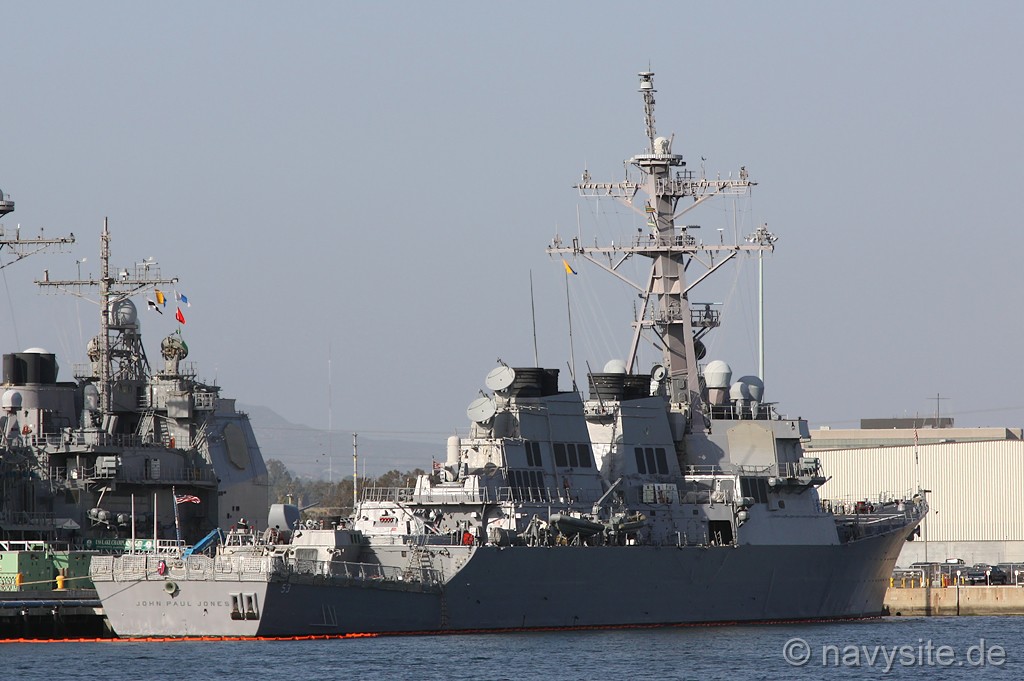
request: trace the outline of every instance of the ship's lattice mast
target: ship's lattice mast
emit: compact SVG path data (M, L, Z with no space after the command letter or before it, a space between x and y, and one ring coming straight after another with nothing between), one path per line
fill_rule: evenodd
M690 310L689 291L740 252L770 250L774 240L749 239L743 244L704 244L689 233L690 226L676 223L680 217L713 197L746 195L756 183L750 181L746 169L741 167L738 179L708 179L685 169L684 157L672 153L673 138L658 137L655 129L653 72L640 72L640 91L644 100L645 124L649 148L628 161L642 172L640 182L629 179L614 183L593 182L586 171L580 183L574 186L582 196L594 198L613 197L645 216L650 231L635 238L632 243L607 247L583 247L576 238L568 247L557 237L547 253L579 256L599 266L637 289L641 294L642 308L634 324L635 330L626 366L633 372L641 334L646 328L656 334L663 349L663 364L667 373L669 396L674 408L694 416L702 411L695 339L717 324L717 311ZM631 281L618 271L619 266L633 255L648 256L652 261L649 277L642 285ZM686 274L690 262L702 263L706 271L687 283ZM680 207L683 197L692 200Z
M112 412L113 385L120 381L141 381L147 377L149 368L137 325L120 323L117 312L118 303L148 290L177 284L178 278L162 278L158 264L150 260L135 264L134 271L123 269L114 276L110 268L110 234L106 218L101 238L101 271L99 279L52 280L46 272L43 280L34 282L41 287L57 289L83 298L82 287L99 287L100 329L97 345L89 344L90 359L98 364L100 402L101 412L106 415Z

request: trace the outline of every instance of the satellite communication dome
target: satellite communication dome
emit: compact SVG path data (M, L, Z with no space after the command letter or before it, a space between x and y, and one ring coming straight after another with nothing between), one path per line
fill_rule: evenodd
M40 347L32 347L24 350L22 354L50 354L48 351Z
M604 373L622 374L627 374L627 369L625 361L618 359L614 359L607 362L603 370Z
M2 408L6 410L19 410L22 405L22 397L21 393L15 390L6 390L2 396Z
M704 370L704 376L707 388L722 389L729 388L732 372L731 367L725 362L721 360L715 360L708 363Z
M764 387L763 382L757 376L745 376L738 379L732 386L730 390L730 397L734 400L749 400L761 402L763 397Z
M129 327L136 326L138 318L136 306L130 299L124 299L112 303L109 321L111 325L119 327Z

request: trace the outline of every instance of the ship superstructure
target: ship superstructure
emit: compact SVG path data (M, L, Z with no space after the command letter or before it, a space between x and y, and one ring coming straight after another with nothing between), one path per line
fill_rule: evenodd
M708 305L691 307L691 290L739 254L772 249L775 235L760 227L745 244L703 244L678 218L714 197L744 194L753 184L743 168L736 179L710 180L687 171L682 157L655 131L653 73L640 73L648 148L629 160L642 178L613 183L594 183L586 173L576 188L585 196L616 197L642 214L650 229L627 244L592 248L556 238L547 251L555 256L585 258L628 282L618 269L626 259L649 258L649 276L635 287L642 301L627 355L587 375L588 395L560 386L558 369L497 365L485 378L486 391L468 405L470 431L448 439L446 460L407 488L364 489L343 535L316 528L319 554L292 542L304 530L293 520L272 520L243 560L230 551L208 556L110 558L94 565L94 578L113 628L120 636L289 635L321 633L447 631L827 619L877 616L894 562L927 510L926 501L914 490L893 492L852 506L820 499L816 488L826 480L818 459L802 454L807 423L783 415L764 399L764 382L750 375L733 380L731 367L719 360L703 365L704 337L722 323L720 311ZM651 336L663 350L658 365L641 369L637 359L640 342Z
M74 367L73 380L61 380L56 356L39 347L3 355L0 424L0 531L7 542L62 541L78 548L104 551L155 550L160 542L172 547L194 542L212 530L248 515L264 515L270 499L266 469L247 416L235 409L234 400L222 396L220 387L197 379L195 366L184 361L189 353L180 328L163 339L160 348L162 363L153 367L144 348L136 299L175 286L177 279L161 276L159 265L151 259L125 269L110 266L111 234L105 221L101 237L100 277L56 279L47 270L37 284L45 290L58 290L88 299L88 290L98 291L99 334L87 344L88 364ZM176 504L176 496L189 502Z

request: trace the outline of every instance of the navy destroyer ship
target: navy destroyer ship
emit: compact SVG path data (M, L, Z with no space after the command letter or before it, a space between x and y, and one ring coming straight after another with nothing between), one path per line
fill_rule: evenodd
M215 551L145 552L94 559L92 575L112 629L121 637L288 636L402 632L440 632L820 620L879 616L893 563L927 511L926 500L912 489L855 504L831 504L816 491L827 478L818 460L802 452L807 423L784 415L764 399L764 384L755 376L738 377L723 360L700 364L706 351L703 338L723 321L718 309L690 303L693 289L740 254L772 250L776 238L763 227L742 244L704 243L679 219L692 208L715 198L743 195L754 185L743 168L735 179L710 179L687 170L671 139L655 134L653 73L640 73L648 148L628 160L640 178L600 184L586 174L576 187L583 196L617 198L636 211L648 227L629 242L594 248L556 238L547 251L556 259L582 258L625 280L618 266L625 260L647 258L650 274L635 287L641 299L628 354L587 375L589 397L560 385L558 369L499 365L486 376L487 392L470 403L468 435L449 438L446 459L408 488L362 489L352 518L331 527L302 523L295 507L274 506L265 527L233 529ZM652 336L661 354L657 366L638 368L638 346Z

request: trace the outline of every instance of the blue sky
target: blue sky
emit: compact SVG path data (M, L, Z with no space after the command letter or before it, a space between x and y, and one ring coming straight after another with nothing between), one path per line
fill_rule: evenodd
M636 11L620 3L44 3L22 2L4 7L0 186L18 205L3 225L79 238L71 252L36 256L1 270L4 352L40 345L58 353L66 379L98 324L94 305L37 293L32 283L46 267L55 276L98 271L99 232L105 215L110 219L115 264L126 265L154 255L192 301L183 332L201 373L244 402L268 406L293 421L326 428L329 365L333 428L435 440L467 424L464 410L499 357L512 364L533 364L529 277L533 273L541 364L565 369L568 354L562 269L542 251L556 232L584 238L619 239L633 233L633 217L609 203L587 204L570 188L586 165L596 180L621 180L622 161L645 146L636 72L650 67L657 75L657 124L696 169L703 155L708 175L748 169L758 184L750 201L701 215L702 234L745 233L764 221L781 239L767 260L767 399L819 426L854 426L861 417L930 415L941 393L941 409L959 424L1021 426L1021 223L1017 184L1024 173L1024 95L1019 73L1020 3L666 3ZM629 346L632 297L582 262L572 288L577 365L597 368ZM709 357L729 360L735 376L756 371L752 260L736 276L723 274L705 297L727 305ZM169 316L142 315L150 357L175 326Z

